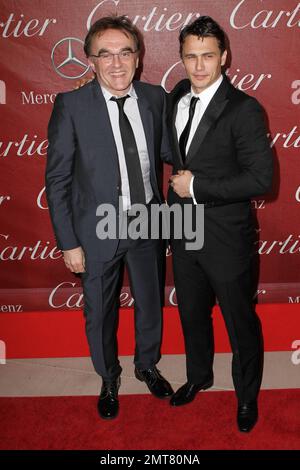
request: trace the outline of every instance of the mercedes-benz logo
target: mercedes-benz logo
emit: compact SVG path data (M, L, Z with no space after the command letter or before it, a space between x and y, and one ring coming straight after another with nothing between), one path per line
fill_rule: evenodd
M54 69L56 73L65 78L70 79L74 79L82 77L89 69L89 65L76 57L83 57L83 53L82 49L83 41L77 38L69 37L62 39L56 43L52 50L51 55L51 59ZM78 67L83 70L80 74L76 74L76 70ZM78 47L78 42L81 47ZM63 56L65 58L62 60Z

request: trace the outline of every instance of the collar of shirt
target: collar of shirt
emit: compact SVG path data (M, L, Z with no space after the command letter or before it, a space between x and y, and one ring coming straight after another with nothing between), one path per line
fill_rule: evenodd
M121 97L119 96L114 95L108 91L105 87L101 86L101 89L106 102L108 102L112 97L119 98ZM133 98L136 99L138 98L136 93L132 84L131 85L129 91L125 94L127 95L122 95L124 96L128 95Z
M184 96L184 104L188 107L190 106L190 102L192 97L200 98L202 109L206 109L206 108L216 92L223 80L223 76L221 75L216 82L215 82L206 89L201 92L202 93L196 94L191 88L191 92Z

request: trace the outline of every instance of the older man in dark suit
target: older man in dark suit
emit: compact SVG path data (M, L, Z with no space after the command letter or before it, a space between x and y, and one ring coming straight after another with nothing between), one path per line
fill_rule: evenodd
M159 398L169 397L173 392L170 385L162 376L156 367L160 357L160 349L162 325L160 279L160 264L163 256L162 245L159 240L115 236L106 238L95 231L99 221L96 212L105 203L116 209L117 221L126 225L124 234L130 221L134 219L131 209L136 204L141 204L149 210L151 204L162 202L159 180L160 157L169 161L170 153L165 123L165 93L161 87L133 81L139 60L140 38L138 30L126 17L103 17L92 26L85 40L85 51L96 78L85 86L72 92L59 94L56 99L49 125L49 145L46 175L46 189L50 212L58 246L63 252L66 266L73 272L82 274L85 305L86 331L95 370L102 377L103 382L98 404L99 415L103 418L114 418L119 410L118 394L121 370L117 354L118 288L124 262L127 266L135 305L135 327L136 347L134 360L136 377L141 381L145 381L152 394Z

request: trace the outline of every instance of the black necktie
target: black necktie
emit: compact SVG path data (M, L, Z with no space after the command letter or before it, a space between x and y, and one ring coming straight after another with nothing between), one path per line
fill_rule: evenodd
M142 204L146 204L146 199L142 173L140 161L137 147L133 131L130 123L124 111L124 104L129 95L119 98L112 97L111 100L117 103L119 111L119 123L126 163L129 183L131 205L138 203Z
M186 157L186 147L189 137L191 127L194 114L196 105L199 98L193 97L192 97L190 102L189 111L189 117L186 125L180 136L179 141L179 146L182 157L183 163L185 163Z

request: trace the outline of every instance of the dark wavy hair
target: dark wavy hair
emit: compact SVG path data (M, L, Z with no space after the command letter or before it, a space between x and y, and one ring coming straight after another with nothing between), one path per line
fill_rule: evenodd
M192 23L184 27L180 33L179 39L180 47L180 56L182 56L182 51L184 42L186 37L190 35L194 35L199 38L210 37L214 37L217 39L219 48L222 54L226 50L227 46L227 41L225 32L223 30L215 20L208 16L201 16Z

